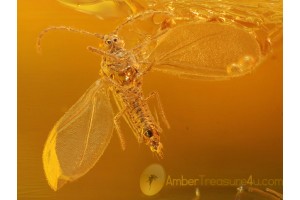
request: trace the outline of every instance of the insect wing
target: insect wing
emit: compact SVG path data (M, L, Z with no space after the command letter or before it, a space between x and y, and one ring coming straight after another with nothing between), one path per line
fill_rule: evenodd
M190 23L188 24L180 25L168 31L164 37L159 41L155 49L149 57L150 62L154 63L153 69L164 72L184 77L211 80L225 79L236 76L240 76L251 72L261 61L261 51L258 43L252 35L247 32L232 26L213 23Z
M98 79L86 92L62 117L55 125L50 134L46 142L43 153L43 161L44 169L49 185L56 191L69 181L73 181L84 175L86 173L92 168L102 155L109 143L113 132L113 112L107 92L107 87Z

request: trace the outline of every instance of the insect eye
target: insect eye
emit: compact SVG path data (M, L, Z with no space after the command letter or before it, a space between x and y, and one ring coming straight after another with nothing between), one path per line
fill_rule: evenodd
M116 42L119 40L116 38L114 38L113 41Z
M107 40L106 43L107 44L111 44L111 40Z
M150 138L151 136L152 138L153 134L151 130L147 130L146 132L145 130L145 135Z

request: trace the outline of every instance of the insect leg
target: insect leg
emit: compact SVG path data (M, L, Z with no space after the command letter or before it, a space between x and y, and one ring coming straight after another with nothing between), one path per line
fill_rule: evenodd
M117 88L119 90L124 93L127 91L123 89L125 88L122 88L119 84L115 83L112 79L106 77L102 77L103 81L104 81L109 84L113 87L113 86Z
M127 107L123 108L114 118L114 122L117 133L120 140L120 142L122 150L125 150L126 144L125 146L125 141L120 128L120 119L124 113L127 109Z
M140 52L141 50L142 49L148 46L151 42L159 40L161 36L162 36L167 33L168 29L166 28L162 30L157 33L153 36L152 37L148 36L145 37L144 41L139 44L133 48L132 47L131 51L136 52Z
M99 54L103 56L107 56L117 60L119 59L114 55L106 52L100 49L90 46L88 46L87 49L88 50L92 52L93 53Z
M150 71L151 71L152 67L155 65L155 61L151 62L144 61L146 62L139 62L140 66L139 72L138 75L139 77L143 77L145 75Z
M156 63L156 60L154 60L151 62L147 62L146 59L141 56L145 52L143 52L145 48L147 48L148 45L150 45L150 43L155 41L157 40L166 33L167 33L167 30L164 30L162 31L154 36L155 37L147 38L141 43L132 49L131 50L136 56L137 58L142 57L142 60L138 63L142 65L145 64L146 64L145 70L144 68L142 71L141 76L142 76L149 72Z
M156 100L158 104L159 113L161 116L161 117L168 129L170 128L170 126L165 114L163 107L161 103L159 95L157 91L152 91L154 92L151 92L149 96L144 99L144 101L148 101L151 98L156 97Z

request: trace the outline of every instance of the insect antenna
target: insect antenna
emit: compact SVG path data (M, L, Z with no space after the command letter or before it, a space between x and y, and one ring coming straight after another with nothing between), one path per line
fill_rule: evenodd
M114 34L118 34L119 31L126 25L133 22L138 19L141 18L147 17L147 16L155 14L166 14L170 15L173 14L167 11L161 11L149 10L144 12L128 17L126 21L125 21L116 28L113 32Z
M51 26L41 31L37 39L36 47L38 52L40 53L41 51L41 41L45 34L51 31L56 30L63 30L71 32L73 32L81 34L95 37L99 39L103 39L104 36L100 34L96 33L92 33L85 30L78 29L70 27L64 26Z

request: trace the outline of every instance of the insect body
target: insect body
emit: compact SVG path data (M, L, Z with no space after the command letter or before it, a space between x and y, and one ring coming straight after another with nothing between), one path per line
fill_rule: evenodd
M134 134L140 143L144 142L154 152L161 158L163 157L162 148L162 144L160 141L160 134L162 130L151 114L147 101L154 96L159 100L158 94L154 92L145 98L142 91L142 80L144 75L148 70L141 67L137 61L135 54L129 51L124 48L124 42L114 33L107 35L94 34L68 27L60 26L62 27L51 27L45 30L41 33L37 44L40 45L40 41L44 34L51 30L66 30L95 36L102 39L102 49L92 47L88 47L89 50L102 56L100 72L100 79L95 82L78 101L74 106L70 108L60 120L56 124L52 130L45 145L43 153L43 161L45 173L49 184L55 191L69 181L72 181L82 176L90 170L102 155L110 140L114 126L120 139L122 148L125 149L125 144L119 123L121 116L125 119L133 131ZM120 112L114 116L108 92L112 92ZM168 126L168 124L159 101L159 110ZM139 15L135 17L140 17L143 15Z
M44 170L49 184L54 190L61 188L65 183L75 180L87 173L96 163L102 155L110 141L114 127L120 139L122 148L126 148L119 120L123 117L132 130L139 143L144 143L161 158L163 146L160 140L162 129L150 111L147 101L155 96L158 104L158 112L165 124L169 128L157 91L145 96L142 89L144 75L150 71L155 70L182 77L194 78L202 80L223 80L251 73L261 62L263 58L261 46L253 33L227 24L205 23L195 21L174 25L172 17L162 21L160 28L149 37L131 49L125 49L125 43L119 36L119 30L127 24L157 13L170 16L170 13L161 11L147 11L129 18L115 29L111 34L103 35L98 34L63 26L57 27L51 27L43 31L38 39L38 48L44 34L51 30L66 30L96 37L101 40L100 48L88 46L88 50L102 57L99 78L85 93L63 116L55 125L47 139L43 153ZM109 94L112 94L118 108L119 112L114 115Z
M126 120L131 127L139 142L144 142L150 147L151 151L156 152L162 159L162 145L160 141L160 135L161 129L151 114L150 110L147 103L148 98L144 98L142 90L142 80L145 72L141 68L141 67L136 60L135 56L124 48L124 42L114 34L104 36L104 42L107 50L108 49L111 56L105 54L102 60L100 73L101 77L112 85L114 96L119 107L120 111L114 119L116 129L120 137L122 146L124 147L121 131L118 120L123 114ZM97 53L96 49L89 47L90 50ZM103 52L97 52L101 54Z

